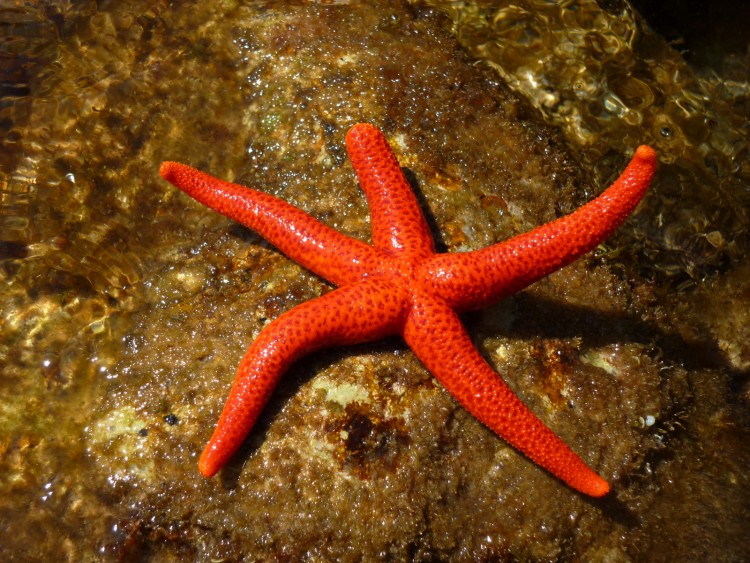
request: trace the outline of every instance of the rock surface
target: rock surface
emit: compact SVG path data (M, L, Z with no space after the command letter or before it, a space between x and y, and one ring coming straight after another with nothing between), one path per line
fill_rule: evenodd
M331 289L251 233L193 202L158 178L158 163L174 159L277 195L352 237L369 240L368 210L346 158L343 135L354 122L369 121L382 128L416 185L443 251L455 252L484 247L573 210L596 190L553 134L491 71L473 62L456 45L442 16L394 1L338 5L220 2L181 5L133 0L100 9L82 2L76 12L38 15L60 39L41 44L15 71L28 78L30 94L6 111L4 237L2 255L0 525L9 559L252 560L591 560L664 559L741 554L748 504L747 392L731 387L747 373L746 324L735 303L747 302L747 277L738 270L689 295L675 298L637 276L637 269L592 254L493 308L466 316L466 324L483 354L533 411L613 484L613 494L599 502L581 497L513 450L458 406L398 339L319 353L297 363L283 381L240 455L217 477L207 481L196 472L197 457L213 429L241 355L260 329L284 311ZM12 31L23 41L39 36L32 17L16 21Z

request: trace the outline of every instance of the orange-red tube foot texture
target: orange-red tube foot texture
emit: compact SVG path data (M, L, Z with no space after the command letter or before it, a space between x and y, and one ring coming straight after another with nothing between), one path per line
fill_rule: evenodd
M656 155L650 147L640 146L620 178L597 198L570 215L491 247L470 253L436 254L429 229L417 202L383 134L371 124L357 124L345 136L350 159L370 205L374 244L370 245L348 238L275 197L217 179L180 163L163 162L161 176L207 206L257 231L291 258L338 286L337 290L291 309L263 330L243 358L220 420L198 463L202 475L213 476L238 449L256 421L280 377L294 360L322 347L371 341L390 334L401 334L418 357L460 404L506 441L574 489L597 498L608 493L611 488L521 402L475 349L455 312L482 307L510 295L589 252L622 224L644 195L655 171Z

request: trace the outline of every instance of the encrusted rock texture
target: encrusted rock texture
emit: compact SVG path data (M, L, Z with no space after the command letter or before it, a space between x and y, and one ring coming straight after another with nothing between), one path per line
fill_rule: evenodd
M2 251L0 450L0 551L10 560L416 560L683 560L700 557L732 561L742 556L748 520L748 388L747 267L732 269L690 293L676 295L639 277L637 266L594 253L490 309L466 315L465 322L480 351L533 411L613 485L611 496L595 501L576 493L516 452L462 409L397 338L310 355L290 369L240 453L218 476L207 481L197 472L197 459L218 418L240 358L263 326L291 307L332 289L252 233L194 202L158 177L159 162L172 159L281 197L349 236L369 241L368 209L345 154L344 135L353 123L367 121L383 129L420 197L442 251L453 252L482 248L570 212L598 192L555 134L487 68L468 57L450 35L450 23L437 13L397 2L334 3L131 2L102 7L80 2L75 11L17 15L11 30L22 41L38 41L35 58L26 58L11 69L29 88L5 113L2 166L6 198Z

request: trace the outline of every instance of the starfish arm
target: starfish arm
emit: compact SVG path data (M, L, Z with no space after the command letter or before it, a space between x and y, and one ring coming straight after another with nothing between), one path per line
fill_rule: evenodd
M405 340L426 367L458 401L473 415L510 444L576 490L595 497L604 496L609 490L609 485L583 462L567 445L550 430L520 401L477 351L457 316L445 302L421 294L414 299L403 333Z
M215 178L186 165L173 162L163 162L159 170L162 177L201 203L257 232L290 258L336 285L343 285L357 281L366 273L373 270L383 257L382 252L365 243L346 236L328 227L301 210L271 195Z
M424 257L434 253L434 243L428 226L415 195L404 175L395 156L382 133L375 127L369 124L357 124L350 129L346 136L346 142L350 160L370 206L373 242L376 247L400 253L408 253L418 258Z
M316 299L297 306L279 317L262 330L241 361L228 398L216 428L199 461L199 470L205 477L211 477L232 457L252 428L281 376L295 360L322 347L351 344L374 340L399 332L406 314L408 302L406 292L397 285L382 279L371 279L337 289Z
M475 309L497 301L518 291L564 266L593 249L613 233L632 212L645 194L655 171L657 154L650 147L642 146L637 149L633 158L616 182L598 197L569 215L508 240L474 252L436 255L422 262L420 276L435 293L459 310Z

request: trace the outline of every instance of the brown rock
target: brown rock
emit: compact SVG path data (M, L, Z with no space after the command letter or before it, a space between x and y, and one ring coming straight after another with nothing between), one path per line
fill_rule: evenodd
M368 121L381 126L415 181L441 246L452 252L483 247L543 223L583 202L591 186L552 132L487 69L476 65L455 45L441 16L392 1L348 5L225 3L169 4L132 0L95 13L92 8L53 17L60 38L40 47L40 59L18 71L32 77L26 108L11 114L3 165L13 227L3 248L2 353L3 424L0 433L0 525L6 538L1 549L13 559L332 560L618 559L663 551L648 534L649 514L709 483L729 504L748 483L736 466L718 486L714 474L728 458L715 452L696 473L689 456L728 435L737 460L749 457L736 432L718 431L707 408L728 423L733 410L722 402L721 370L714 364L687 359L693 337L681 329L670 333L655 292L590 256L488 310L467 316L467 326L487 359L537 414L613 484L614 493L602 502L583 498L514 451L457 405L398 339L310 355L290 370L240 454L216 479L204 480L196 470L197 457L213 429L241 355L262 327L285 310L329 290L327 284L288 260L254 234L199 206L157 178L159 161L178 160L282 197L350 236L369 239L368 211L345 155L343 136L353 122ZM33 24L47 16L28 13L11 30L22 42L34 37ZM693 502L698 525L711 514ZM669 538L671 527L659 520L659 533Z

